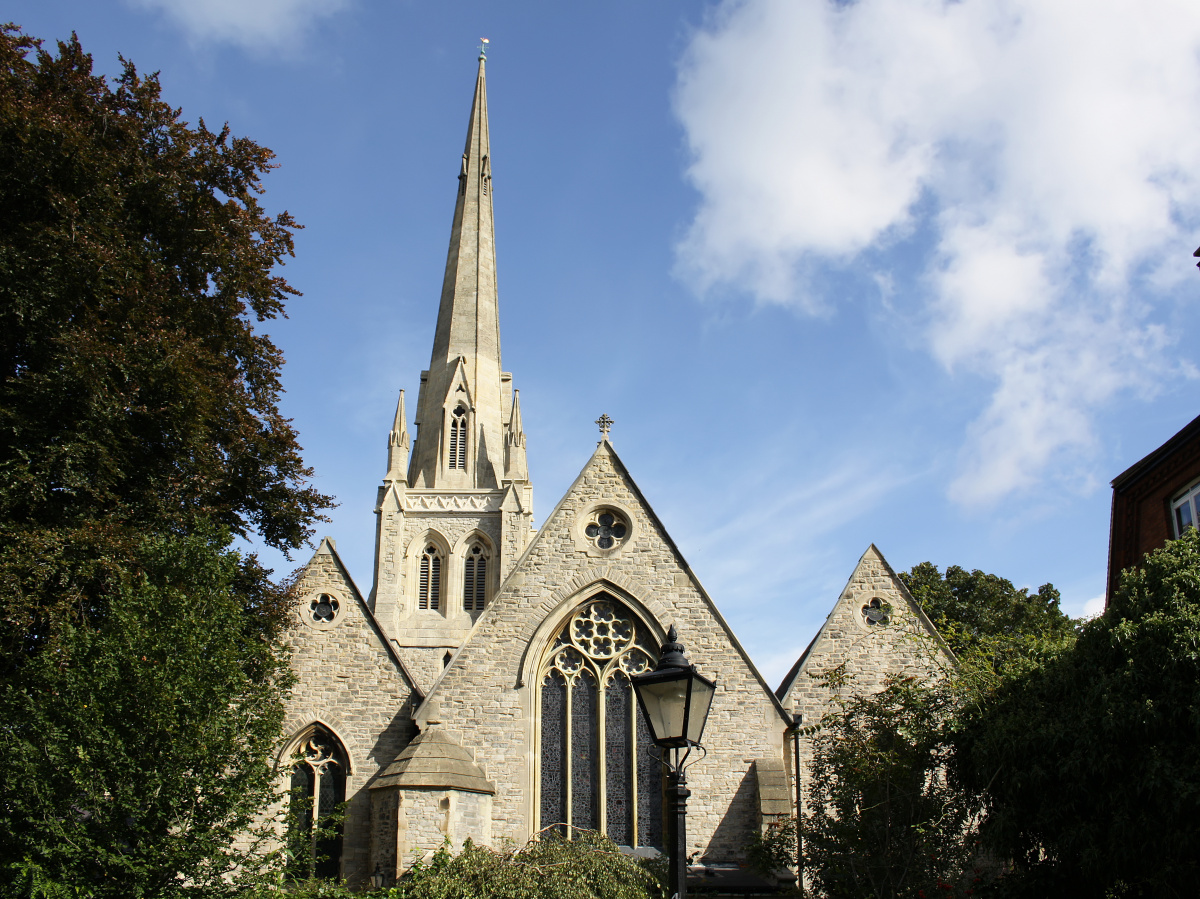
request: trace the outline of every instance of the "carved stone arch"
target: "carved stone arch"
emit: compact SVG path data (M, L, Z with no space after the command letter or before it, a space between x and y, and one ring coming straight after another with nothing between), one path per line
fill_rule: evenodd
M334 729L320 720L312 720L295 732L284 748L281 760L286 767L287 799L287 821L286 838L289 872L294 878L311 877L329 878L342 876L344 826L339 813L347 798L351 772L349 752L344 741Z
M599 829L620 845L663 847L663 799L661 766L633 695L631 678L654 667L663 638L662 627L644 604L606 579L590 583L549 611L526 647L522 667L523 680L529 684L528 770L530 819L538 830L561 825L567 838L577 828Z
M477 541L484 543L489 551L495 553L496 547L493 538L481 529L476 528L469 531L459 538L451 547L451 553L457 557L462 555L468 547L470 543Z
M428 580L431 596L435 573L438 590L438 601L436 613L446 615L449 580L449 568L452 556L450 541L436 528L427 528L412 539L406 548L405 561L408 587L405 591L405 606L401 614L418 614L423 611L435 612L431 609L422 608L423 580ZM423 559L429 546L436 547L439 552L440 562L427 573L423 571Z
M525 646L520 662L518 687L536 682L538 669L551 640L555 637L565 621L581 606L601 593L606 593L630 608L647 627L660 645L665 642L666 630L662 622L670 623L670 613L658 600L650 599L644 601L638 596L616 583L617 578L597 577L583 584L572 583L558 592L541 606L545 613L541 619L532 621L524 628L521 638ZM560 596L566 589L570 591L566 596Z
M357 768L356 759L358 754L352 740L346 738L346 727L334 723L333 716L316 714L309 710L304 710L291 716L293 720L301 720L305 722L292 730L291 734L282 744L276 758L276 769L280 770L285 766L299 745L310 736L315 728L323 727L338 741L344 754L348 776L354 776Z

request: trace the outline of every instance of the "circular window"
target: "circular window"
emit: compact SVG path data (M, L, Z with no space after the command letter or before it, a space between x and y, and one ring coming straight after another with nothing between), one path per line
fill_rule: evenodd
M587 538L598 548L602 550L608 550L620 545L629 534L629 526L624 517L610 509L598 509L592 513L584 532Z
M861 610L864 621L869 626L876 626L887 625L890 621L891 607L889 603L878 598L873 598L867 603L863 605Z
M342 597L330 591L326 590L309 594L301 604L300 613L304 623L316 628L327 628L336 623L342 612L344 601Z

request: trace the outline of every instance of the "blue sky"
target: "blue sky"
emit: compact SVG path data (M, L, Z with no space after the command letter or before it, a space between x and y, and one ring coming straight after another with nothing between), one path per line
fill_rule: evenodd
M1053 581L1072 615L1094 610L1104 589L1111 479L1200 413L1200 277L1191 258L1200 230L1200 4L1048 0L910 0L604 3L336 0L9 0L2 15L47 41L77 32L100 72L116 73L118 53L161 76L166 98L192 120L220 123L275 150L280 167L266 179L266 208L291 211L304 226L284 274L303 294L269 330L286 354L284 402L321 487L341 502L325 526L364 591L371 585L375 494L398 389L414 397L430 348L480 36L490 38L488 73L504 362L520 392L539 524L595 448L597 416L612 415L614 446L770 683L780 679L820 624L864 549L873 541L898 570L925 560L993 571L1025 587ZM296 563L266 555L282 575Z

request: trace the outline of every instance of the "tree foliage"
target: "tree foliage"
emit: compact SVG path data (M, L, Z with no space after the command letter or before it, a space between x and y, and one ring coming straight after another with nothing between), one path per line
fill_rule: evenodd
M1195 851L1200 842L1200 624L1200 534L1190 529L1184 537L1147 556L1143 568L1125 571L1104 615L1085 624L1076 643L1039 667L1004 684L987 704L971 712L960 737L957 772L964 783L988 796L988 837L995 850L1015 862L1016 871L1005 887L1011 895L1104 896L1194 896L1200 863Z
M286 672L279 646L288 598L253 557L229 552L231 535L255 535L284 552L301 546L328 499L312 488L292 427L279 411L281 354L256 324L283 314L283 301L294 291L275 270L292 253L293 220L285 213L269 216L257 202L273 154L247 139L189 124L162 99L157 76L141 76L129 61L113 82L92 73L92 61L73 36L52 53L11 25L0 27L0 723L0 893L153 896L226 888L222 874L259 856L233 843L269 797L268 751L277 737Z
M958 566L948 566L943 574L932 562L923 562L898 576L959 658L970 657L970 665L986 664L1001 675L1027 669L1047 651L1053 651L1060 643L1073 641L1075 623L1059 609L1060 592L1050 583L1044 584L1032 595L1027 588L1015 588L1011 581L979 570L968 571Z
M218 548L224 540L217 533L146 538L139 550L139 574L124 576L109 613L99 627L67 625L53 649L40 653L11 676L0 693L0 831L0 891L22 896L36 880L97 897L166 897L195 892L223 892L223 878L233 866L261 863L253 835L258 812L272 802L271 772L282 719L280 692L291 680L286 655L262 637L239 592L242 559Z
M258 204L262 176L272 167L272 152L246 139L188 124L161 97L157 76L141 76L129 61L111 87L73 36L53 55L11 25L0 31L0 414L0 546L0 589L20 601L4 603L3 663L14 665L63 620L103 611L102 594L113 586L111 566L93 564L101 544L127 559L141 530L187 532L198 519L209 519L240 535L255 531L267 544L287 550L305 542L314 516L330 502L310 486L294 432L277 408L281 354L253 323L280 315L291 288L274 270L291 253L294 222L287 213L269 217ZM47 575L35 562L48 544L65 565Z
M259 889L242 894L241 899L317 899L481 899L663 899L665 868L660 862L643 860L623 853L611 840L592 830L575 829L569 841L555 834L541 834L517 850L497 850L475 845L469 839L457 855L444 846L427 862L415 864L399 882L382 890L355 893L340 884L317 880L294 886L285 894L276 889Z
M840 698L815 730L803 826L805 870L814 893L829 898L947 896L945 891L959 887L976 851L975 836L981 810L980 798L945 777L952 749L945 736L962 704L954 680L947 673L923 679L910 675L889 676L880 691L872 694L857 693L840 668L826 674L822 683Z

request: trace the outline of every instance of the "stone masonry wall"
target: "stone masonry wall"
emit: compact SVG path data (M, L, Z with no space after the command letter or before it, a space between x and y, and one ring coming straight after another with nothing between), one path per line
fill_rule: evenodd
M887 675L909 673L925 678L954 663L929 623L897 578L879 551L873 545L863 556L792 681L782 703L790 712L803 714L804 726L816 725L823 715L834 708L834 696L814 677L843 663L850 680L844 692L858 694L872 693L881 689ZM874 598L891 607L888 623L868 624L863 610ZM807 783L806 771L813 756L811 739L800 736L801 782ZM785 758L789 777L794 774L793 749L789 745Z
M707 756L687 770L691 794L688 818L689 849L714 861L739 859L759 816L753 764L758 757L781 758L784 719L771 694L758 677L639 494L609 444L603 443L533 542L529 554L511 576L441 680L434 695L440 703L444 729L475 754L475 761L497 785L493 814L495 837L521 843L531 834L535 820L536 730L533 718L535 684L522 680L536 671L546 642L569 611L603 588L636 610L640 609L660 640L670 623L676 624L690 660L719 683L704 738ZM628 517L632 528L626 540L605 554L583 538L584 515L603 504Z
M304 571L297 590L296 625L291 634L292 662L298 680L288 699L284 735L287 742L314 721L326 725L341 740L350 762L346 793L348 806L344 829L343 874L351 883L361 883L369 875L370 803L366 787L382 768L391 762L416 734L412 719L413 690L388 653L370 621L366 607L328 541L324 541ZM332 623L313 622L311 602L324 591L338 600L338 613ZM285 745L281 763L281 778L287 778L289 745Z

